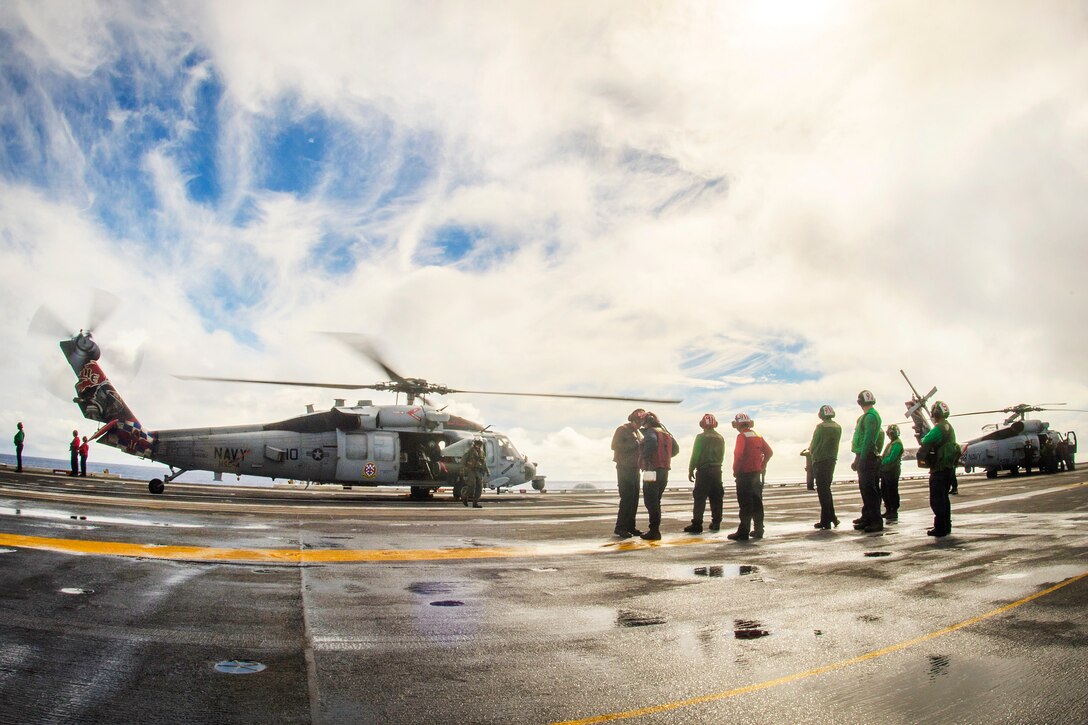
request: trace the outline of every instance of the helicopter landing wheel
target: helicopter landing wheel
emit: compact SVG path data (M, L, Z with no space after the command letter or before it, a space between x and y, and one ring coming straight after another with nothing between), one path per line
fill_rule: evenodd
M150 493L155 494L161 494L164 492L165 486L164 482L160 479L156 478L151 480L148 485Z
M998 473L997 469L991 468L986 468L986 479L993 479L997 478Z
M412 500L426 500L433 497L433 492L431 488L424 486L412 486L410 490L410 496Z

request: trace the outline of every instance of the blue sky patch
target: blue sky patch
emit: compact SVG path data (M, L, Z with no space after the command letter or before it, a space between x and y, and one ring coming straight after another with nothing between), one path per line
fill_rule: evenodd
M194 128L184 140L178 154L182 168L191 176L187 186L190 197L196 202L213 206L217 204L222 194L222 183L219 176L218 157L220 129L219 116L219 105L224 91L219 77L213 73L197 88L191 118Z
M742 385L748 382L757 383L796 383L820 379L819 375L809 370L801 369L798 365L799 359L804 353L808 343L798 338L779 338L771 337L749 341L718 337L702 345L689 347L682 352L681 369L692 378L706 380L711 386L726 385Z
M325 161L330 127L327 117L321 113L312 113L300 119L277 125L274 119L270 122L263 151L264 159L261 165L260 184L263 188L273 191L305 195L314 188L321 178Z
M241 343L254 347L258 346L259 340L251 329L248 312L262 300L264 284L257 276L246 275L237 280L221 270L213 272L205 287L195 288L187 294L188 300L198 312L204 327L208 331L220 329L227 331Z
M428 247L433 248L439 256L441 262L448 263L460 261L475 247L477 241L483 236L481 230L454 225L448 225L438 229L428 242Z

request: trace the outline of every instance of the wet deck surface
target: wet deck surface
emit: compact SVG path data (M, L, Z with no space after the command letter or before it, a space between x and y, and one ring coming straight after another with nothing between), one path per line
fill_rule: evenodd
M443 497L416 503L397 493L295 492L171 485L164 496L150 496L143 482L80 481L44 474L0 473L0 719L23 722L295 722L532 723L615 719L627 722L1083 722L1088 720L1088 473L996 479L964 477L953 503L953 536L936 541L924 534L931 521L925 482L904 482L900 521L879 534L857 534L847 523L861 508L855 485L835 484L841 529L816 532L817 496L798 487L767 488L767 539L736 544L724 538L737 513L727 490L726 526L720 534L685 535L691 492L667 492L662 542L618 541L611 535L617 502L614 492L489 495L482 510L467 509Z

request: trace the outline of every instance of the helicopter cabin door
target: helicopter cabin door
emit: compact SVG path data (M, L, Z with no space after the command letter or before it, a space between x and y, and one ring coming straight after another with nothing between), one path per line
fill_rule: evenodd
M337 434L338 452L336 476L338 481L377 485L397 483L399 474L399 438L396 433L380 431L366 433L360 432L347 433L338 429Z

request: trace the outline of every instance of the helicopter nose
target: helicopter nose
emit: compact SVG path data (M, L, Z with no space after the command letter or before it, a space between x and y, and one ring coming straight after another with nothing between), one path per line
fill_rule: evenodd
M537 469L536 464L525 460L524 466L524 470L525 480L530 481L535 477Z

